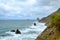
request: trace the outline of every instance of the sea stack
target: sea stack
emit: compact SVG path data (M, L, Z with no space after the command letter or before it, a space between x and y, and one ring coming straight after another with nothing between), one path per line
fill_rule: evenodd
M21 34L21 32L17 29L15 33L17 34Z
M36 26L36 23L34 23L34 26Z

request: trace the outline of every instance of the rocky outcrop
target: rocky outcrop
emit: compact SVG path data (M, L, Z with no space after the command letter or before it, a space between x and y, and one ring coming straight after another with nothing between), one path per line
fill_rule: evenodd
M15 30L11 30L11 32L15 32L15 34L21 34L21 31L20 33L19 29Z
M34 26L36 26L36 23L34 23Z
M17 34L21 34L21 32L17 29L15 33Z
M15 32L15 30L11 30L11 32Z

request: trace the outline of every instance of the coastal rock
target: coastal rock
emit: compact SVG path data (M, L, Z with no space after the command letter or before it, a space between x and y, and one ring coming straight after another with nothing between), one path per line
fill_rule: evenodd
M11 32L15 32L15 30L11 30Z
M36 26L36 23L34 23L34 26Z
M17 34L21 34L21 32L17 29L15 33Z

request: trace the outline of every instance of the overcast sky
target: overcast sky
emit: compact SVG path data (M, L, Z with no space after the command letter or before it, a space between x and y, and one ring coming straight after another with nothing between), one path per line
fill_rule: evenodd
M41 18L46 16L50 14L56 10L60 7L60 0L0 0L0 20L3 20L14 19L18 20L23 19L36 19L37 17Z

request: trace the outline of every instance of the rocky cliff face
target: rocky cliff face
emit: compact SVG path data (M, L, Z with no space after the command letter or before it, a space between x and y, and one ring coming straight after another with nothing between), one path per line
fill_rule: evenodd
M60 34L58 30L57 31L57 27L49 25L51 24L50 21L50 17L54 15L55 14L60 14L60 7L57 11L46 17L40 20L40 22L45 22L47 26L47 28L35 39L38 40L60 40L59 37L60 39L59 35L60 37L59 33Z

